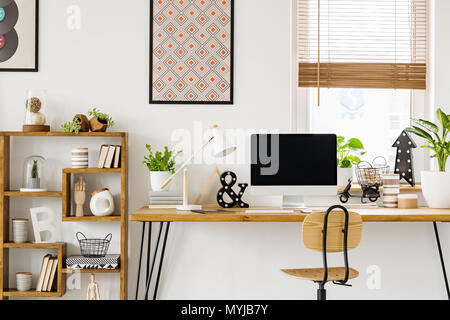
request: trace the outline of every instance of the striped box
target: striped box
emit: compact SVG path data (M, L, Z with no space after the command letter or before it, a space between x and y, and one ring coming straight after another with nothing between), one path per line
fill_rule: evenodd
M398 196L400 193L400 175L398 174L384 174L383 176L382 174L383 184L383 206L389 208L397 208L398 204Z
M76 148L72 150L72 168L88 168L89 164L88 159L88 148Z

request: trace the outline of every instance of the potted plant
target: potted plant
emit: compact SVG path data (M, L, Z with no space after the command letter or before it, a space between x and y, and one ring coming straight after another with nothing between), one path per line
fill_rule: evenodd
M162 191L161 186L175 171L176 158L182 151L169 151L168 146L164 147L164 152L159 151L154 153L151 146L147 144L146 148L149 154L145 156L143 162L147 167L150 172L150 177L151 187L153 191Z
M88 111L88 115L92 118L89 120L90 124L90 128L92 132L104 132L106 131L108 127L112 127L114 124L112 117L107 114L100 112L97 108L93 108L93 109Z
M363 143L357 138L352 138L347 140L342 136L337 136L337 153L338 161L337 159L338 171L338 186L345 186L348 184L348 180L353 177L353 165L356 165L361 161L359 157L357 157L365 154Z
M79 119L74 119L73 121L69 121L61 125L61 129L65 132L70 133L76 133L78 134L81 130L81 123Z
M430 208L450 208L450 172L446 172L446 166L448 158L450 154L450 143L448 137L450 130L450 116L445 113L439 108L436 113L439 124L434 123L423 119L412 119L415 125L405 130L427 140L427 145L422 146L422 148L427 148L433 151L431 158L436 158L438 165L438 171L421 171L422 192Z

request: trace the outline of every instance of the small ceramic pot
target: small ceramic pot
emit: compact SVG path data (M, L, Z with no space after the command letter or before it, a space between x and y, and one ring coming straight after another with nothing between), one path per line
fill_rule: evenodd
M28 241L28 220L26 219L14 219L12 220L13 228L13 241L16 243L24 243Z
M443 172L425 171L421 171L421 178L423 193L425 199L427 203L430 208L450 208L450 172Z
M110 216L115 210L113 197L110 191L106 188L102 188L95 191L91 194L90 209L93 215L98 216Z
M108 126L107 124L100 122L97 118L93 117L94 118L91 118L89 122L90 124L90 128L92 132L104 132L107 130Z
M88 119L87 116L86 116L82 114L77 114L76 116L75 114L74 120L77 119L81 122L81 127L80 132L89 132L90 130L90 124Z
M171 172L167 171L151 171L150 174L150 182L152 191L157 192L161 192L170 190L169 189L168 185L165 189L161 189L161 186L170 178L171 174Z
M21 292L28 291L30 291L32 284L32 274L28 272L19 272L15 274L17 275L16 276L17 290Z
M343 187L347 186L348 182L348 180L353 178L353 168L339 168L338 166L338 185L339 187Z
M88 148L76 148L72 150L72 168L88 168Z

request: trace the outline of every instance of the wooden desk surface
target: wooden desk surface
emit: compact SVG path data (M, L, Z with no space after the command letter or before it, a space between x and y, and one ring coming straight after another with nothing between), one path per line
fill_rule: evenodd
M146 206L129 215L130 221L149 222L304 222L306 215L299 212L291 213L264 213L248 214L243 210L239 208L233 209L227 209L225 213L217 213L199 214L188 211L178 211L174 209L151 209ZM379 207L375 209L348 209L362 215L364 222L431 222L435 221L450 222L450 209L431 209L426 207L415 209L396 209ZM252 207L251 210L263 209L272 210L277 210L280 208L256 207ZM324 211L328 207L313 207L313 211ZM204 206L204 209L219 209L214 206Z

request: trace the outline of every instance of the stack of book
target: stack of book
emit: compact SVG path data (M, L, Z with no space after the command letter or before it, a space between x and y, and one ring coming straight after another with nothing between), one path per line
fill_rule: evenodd
M66 259L66 265L68 269L76 270L79 269L119 269L120 263L120 255L116 254L111 254L104 257L93 257L75 256L71 256Z
M58 265L58 258L48 254L43 257L41 269L37 284L36 291L41 292L51 292L53 288L56 288L56 273Z
M183 203L183 196L178 192L155 192L151 191L149 195L150 201L150 206L156 207L159 206L173 206L182 205Z
M102 145L100 151L99 155L98 168L120 168L121 166L121 146L119 145Z

